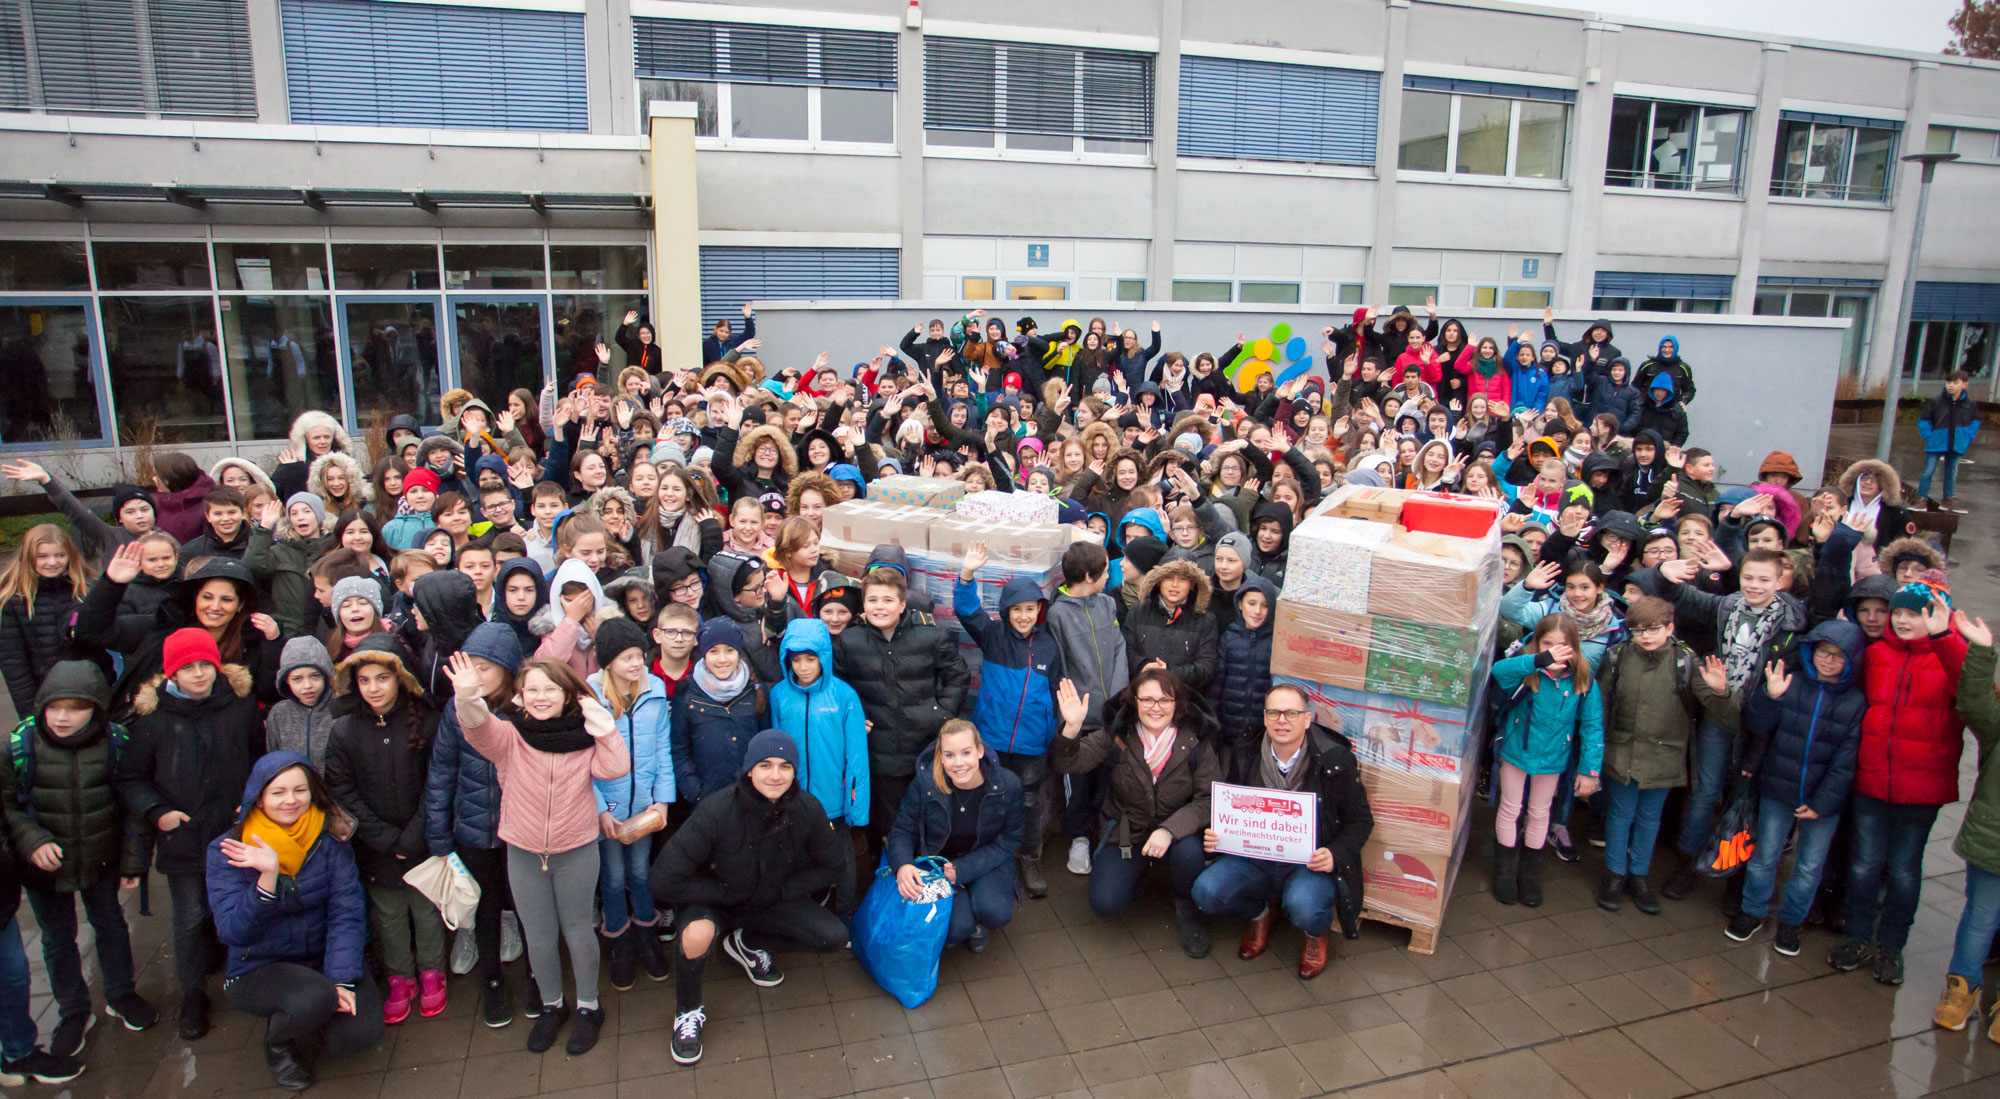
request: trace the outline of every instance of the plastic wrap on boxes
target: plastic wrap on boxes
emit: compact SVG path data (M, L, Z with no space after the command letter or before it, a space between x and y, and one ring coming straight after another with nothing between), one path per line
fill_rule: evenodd
M1271 666L1272 673L1355 690L1365 690L1373 621L1371 616L1351 614L1293 602L1286 596L1277 602L1273 632Z
M958 501L954 509L958 516L971 520L1020 524L1055 524L1058 519L1058 506L1055 498L1044 494L1029 492L1007 492L992 490L968 494Z
M955 585L963 562L958 556L928 551L911 550L908 554L911 568L910 583L931 595L936 605L939 622L947 622L951 613ZM990 614L998 614L1000 593L1005 584L1017 576L1028 576L1051 598L1061 579L1060 565L1050 569L1029 569L990 563L976 571L973 578L980 596L982 607Z
M1452 626L1380 616L1370 616L1369 648L1363 688L1372 694L1403 697L1450 706L1466 706L1483 677L1477 674L1481 664L1492 652L1497 615L1489 615L1481 626Z
M1364 916L1386 918L1408 926L1440 929L1463 857L1469 830L1461 830L1453 850L1444 854L1400 850L1372 838L1362 849Z
M1398 530L1374 550L1369 581L1368 613L1446 625L1469 626L1480 622L1482 607L1496 607L1500 592L1502 571L1496 525L1492 535L1476 540Z
M910 505L949 510L965 495L965 482L947 478L929 478L906 475L893 475L875 479L867 485L867 500L884 503Z
M831 566L846 575L859 577L864 572L867 559L880 544L895 544L910 552L928 549L931 524L944 517L944 513L928 508L858 500L827 506L822 517L821 552Z
M1429 776L1363 762L1360 767L1361 779L1368 793L1374 824L1370 839L1396 849L1433 854L1450 853L1459 832L1465 828L1478 785L1475 773L1467 772L1455 778Z
M1347 738L1360 761L1416 775L1450 779L1475 772L1478 740L1483 734L1487 669L1484 662L1469 673L1476 679L1468 706L1456 707L1368 693L1284 675L1274 675L1274 683L1292 684L1304 692L1315 713L1315 720Z
M1393 524L1399 520L1404 501L1412 494L1406 490L1350 485L1341 485L1315 509L1313 514L1372 521Z
M983 542L987 547L989 563L1036 572L1059 569L1063 554L1071 543L1077 528L1063 524L978 520L959 512L936 519L929 528L929 551L960 559L974 542Z
M1284 598L1299 604L1354 614L1369 613L1371 579L1375 556L1396 530L1388 524L1358 519L1317 515L1308 517L1291 534Z

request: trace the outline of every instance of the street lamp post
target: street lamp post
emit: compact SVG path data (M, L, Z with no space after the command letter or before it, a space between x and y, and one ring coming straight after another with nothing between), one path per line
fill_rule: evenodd
M1892 367L1888 381L1878 440L1876 458L1884 462L1889 461L1894 432L1902 378L1906 363L1909 327L1913 322L1914 297L1925 229L1929 196L1937 164L1961 159L1959 154L1948 152L1939 153L1925 152L1901 157L1903 162L1920 164L1922 171L1918 203L1901 296L1899 315L1901 338L1893 340Z

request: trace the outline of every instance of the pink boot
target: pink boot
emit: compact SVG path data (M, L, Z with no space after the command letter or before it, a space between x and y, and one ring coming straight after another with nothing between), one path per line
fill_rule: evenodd
M418 978L421 990L420 1009L421 1015L426 1018L433 1017L439 1014L445 1009L447 1001L447 985L445 975L441 970L423 970Z
M417 990L416 982L399 975L391 975L389 979L388 994L384 1002L384 1025L396 1025L406 1020L411 1011L412 1001L416 998Z

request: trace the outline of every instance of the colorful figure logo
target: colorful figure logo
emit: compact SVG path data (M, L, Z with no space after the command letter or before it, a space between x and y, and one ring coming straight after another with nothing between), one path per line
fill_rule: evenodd
M1275 382L1281 385L1305 374L1311 369L1312 361L1307 355L1308 345L1304 336L1293 335L1291 325L1278 322L1270 331L1269 335L1249 343L1225 372L1240 392L1247 393L1253 390L1258 378L1267 373L1274 375Z

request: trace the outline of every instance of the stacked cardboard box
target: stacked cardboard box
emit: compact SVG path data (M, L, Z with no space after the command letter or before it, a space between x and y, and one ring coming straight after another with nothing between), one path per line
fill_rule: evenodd
M1342 733L1354 747L1377 824L1363 853L1366 912L1415 928L1438 929L1462 853L1484 730L1483 717L1500 597L1499 508L1473 515L1477 538L1413 531L1401 524L1406 506L1424 494L1352 487L1339 490L1294 531L1287 579L1275 616L1272 667L1275 680L1300 687L1323 725Z

